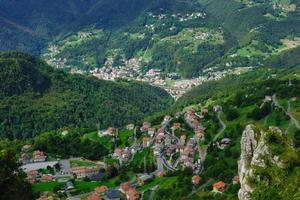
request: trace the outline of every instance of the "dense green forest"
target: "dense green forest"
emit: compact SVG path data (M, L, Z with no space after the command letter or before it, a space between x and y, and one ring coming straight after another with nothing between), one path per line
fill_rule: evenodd
M22 53L0 53L0 86L1 90L0 97L0 119L1 123L0 128L1 137L14 138L32 137L39 133L66 127L77 127L94 128L98 127L105 128L109 126L119 126L140 120L148 114L159 111L166 108L172 104L173 100L164 90L160 89L141 83L120 80L116 82L103 81L82 75L71 75L61 71L53 69L40 60Z

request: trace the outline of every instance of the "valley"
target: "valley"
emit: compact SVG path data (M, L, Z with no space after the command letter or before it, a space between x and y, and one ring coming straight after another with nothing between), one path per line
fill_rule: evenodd
M300 200L300 96L300 0L84 0L22 0L1 0L0 8L0 200L182 200Z

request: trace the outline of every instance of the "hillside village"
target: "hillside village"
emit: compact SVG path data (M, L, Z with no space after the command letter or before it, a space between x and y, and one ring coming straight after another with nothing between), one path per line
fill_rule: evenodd
M155 177L165 177L168 171L174 172L186 168L191 168L194 175L190 181L196 186L201 183L201 179L200 175L203 169L203 162L205 159L207 146L200 143L204 142L205 134L205 127L202 126L201 121L208 113L208 109L203 109L201 113L197 113L191 108L186 111L180 112L173 116L166 115L159 126L153 126L148 122L143 122L141 128L132 124L128 124L125 129L132 131L134 139L131 145L123 148L116 147L112 154L108 155L107 159L112 159L117 161L118 168L133 161L135 155L147 149L151 150L155 165L154 171L147 173L146 168L144 173L139 173L133 176L131 180L111 188L104 185L96 187L94 191L87 194L80 194L80 198L85 196L87 200L102 199L124 199L133 200L142 199L143 192L138 192L139 187L154 180ZM24 145L22 149L22 154L21 161L23 164L22 168L27 174L28 180L32 183L50 183L54 181L65 182L65 189L56 191L59 194L66 194L71 199L77 199L76 194L74 198L72 194L75 189L74 183L69 180L80 180L99 181L104 180L107 170L111 167L105 161L97 162L90 161L83 158L72 158L64 160L47 160L46 152L31 149L31 145ZM106 130L99 130L96 137L118 137L118 129L111 127ZM215 192L224 192L225 183L221 181L216 183L213 186ZM215 106L213 112L222 112L222 106ZM228 142L225 144L223 139L221 143L224 145L230 145L230 139L224 139ZM142 135L137 140L136 135L136 131L140 131ZM186 126L190 127L190 133L185 135ZM40 199L46 198L47 194L43 193ZM153 189L154 192L156 187L160 187L157 184Z

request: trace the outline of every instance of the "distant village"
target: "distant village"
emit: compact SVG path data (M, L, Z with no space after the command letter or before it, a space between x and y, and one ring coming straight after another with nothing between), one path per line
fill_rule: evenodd
M212 80L218 80L226 76L234 74L238 75L252 69L251 67L245 68L240 67L240 68L229 69L221 71L217 71L213 68L209 68L204 70L202 75L196 78L188 79L178 79L179 75L176 73L169 73L165 74L159 69L150 69L144 75L140 68L139 60L134 58L124 62L124 66L112 67L112 58L109 58L103 67L94 69L88 72L99 79L110 80L123 79L140 81L149 83L150 84L165 89L173 98L177 99L189 90L194 87L200 85L204 82ZM77 70L73 70L72 73L83 73Z

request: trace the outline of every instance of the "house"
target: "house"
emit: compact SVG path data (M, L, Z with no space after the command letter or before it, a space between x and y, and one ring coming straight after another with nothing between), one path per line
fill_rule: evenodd
M51 192L42 192L37 200L50 200L59 199L57 195L55 193Z
M71 168L73 174L76 174L77 178L91 177L92 176L99 173L99 168L98 166L94 166L92 167L75 167Z
M27 144L22 147L22 152L27 153L30 149L31 147L32 146Z
M46 160L46 156L45 156L43 151L37 150L33 152L33 161L36 162L44 162Z
M181 145L185 145L186 137L186 135L181 135L180 138L180 143Z
M161 171L160 171L156 173L156 176L160 177L164 177L166 175L165 172Z
M196 132L197 137L201 139L204 138L204 131L202 130L200 130Z
M101 137L108 135L113 136L119 135L118 134L118 130L116 128L110 127L106 130L102 130L98 131L98 136Z
M126 124L126 129L129 130L133 130L135 127L135 125L133 124L128 124L127 126Z
M143 122L143 124L141 128L141 131L149 131L147 130L151 127L151 123L147 122Z
M262 101L264 102L268 102L272 101L272 96L265 96L264 100Z
M227 138L223 138L219 143L216 144L218 144L218 148L221 149L223 149L229 146L231 142L231 139Z
M129 161L132 155L131 150L128 148L126 148L122 153L122 158L124 162L125 160L125 162Z
M156 143L160 144L162 141L164 137L164 135L162 134L158 134L160 135L157 135L156 139Z
M129 200L138 200L139 198L139 194L136 190L135 188L130 188L128 192L126 194L126 198Z
M181 123L174 123L172 127L174 129L180 129L181 127Z
M151 138L149 137L144 137L143 140L143 147L145 148L150 146Z
M37 179L39 175L37 170L32 170L30 171L29 171L25 174L27 174L27 178L30 183L32 183L36 182Z
M156 129L154 128L148 128L148 135L151 137L153 137L156 131Z
M106 195L108 200L120 200L120 192L118 190L110 189L107 191L107 195Z
M197 175L194 175L192 178L192 183L195 185L199 185L201 181L201 177Z
M114 156L116 158L121 158L122 156L123 150L119 148L116 148L114 151L113 157Z
M67 181L66 184L66 189L69 190L73 190L75 188L73 182L71 181Z
M108 187L106 186L99 186L101 187L96 187L95 189L95 193L97 193L99 195L103 195L108 191Z
M213 190L214 192L223 193L225 191L226 183L222 182L224 181L220 181L218 182L213 184Z
M131 187L131 183L129 182L124 182L126 183L122 183L120 186L120 191L125 194L126 193L128 192Z
M165 122L169 122L171 120L171 116L167 115L165 116L163 121Z
M53 181L53 176L50 174L44 174L46 175L42 175L41 180L41 182L48 182Z
M91 193L93 194L88 195L87 200L101 200L101 198L98 194L94 193Z
M115 128L111 127L110 126L107 130L108 135L115 136L113 135L117 135L118 130Z
M28 154L26 153L22 153L21 158L21 160L22 164L26 164L30 163L30 158Z
M140 176L137 178L137 184L140 186L144 185L146 183L152 179L153 178L152 175L145 174Z
M237 175L232 178L232 182L234 185L239 183L239 176Z

